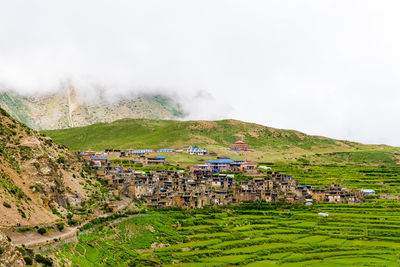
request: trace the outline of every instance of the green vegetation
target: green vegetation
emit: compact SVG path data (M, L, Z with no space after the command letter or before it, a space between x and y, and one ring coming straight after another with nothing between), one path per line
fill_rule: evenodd
M231 120L211 121L184 121L162 120L132 119L126 119L108 123L100 123L85 127L75 128L63 130L45 131L44 133L52 137L56 141L66 145L75 150L85 149L128 148L134 147L143 148L158 148L166 146L178 146L190 144L194 144L206 146L210 144L214 144L227 147L239 139L238 135L242 134L244 140L257 149L268 148L273 147L294 146L306 149L310 149L314 146L322 145L327 146L335 146L335 140L331 139L313 136L309 136L296 131L275 129L255 124ZM343 141L345 143L350 146L358 146L359 144Z
M56 226L59 231L61 231L65 228L64 223L57 223Z
M239 154L230 152L225 149L240 138L253 147L255 152L239 156L256 161L268 159L273 160L286 160L302 159L309 162L324 163L376 164L397 164L400 158L400 148L385 146L365 145L353 142L337 140L323 137L307 135L296 131L276 129L256 124L232 120L210 121L183 121L136 119L125 119L109 123L100 123L84 127L50 131L44 131L43 133L53 138L54 141L64 144L74 150L103 150L109 148L117 149L140 148L181 148L186 145L197 145L208 148L219 154L236 158Z
M25 256L23 258L27 266L28 265L32 265L33 263L33 261L31 257Z
M276 171L293 176L301 184L310 185L321 188L327 187L333 183L337 183L350 188L351 189L373 189L380 194L389 194L398 195L400 192L400 166L380 165L381 166L329 164L311 164L298 161L296 162L287 162L261 163L259 164L271 167L271 171Z
M46 229L42 227L43 228L39 228L38 231L39 234L43 235L48 231Z
M155 242L168 243L183 242L184 237L175 234L177 230L172 226L177 223L176 219L169 217L168 214L153 213L151 214L144 214L134 215L130 218L124 220L118 219L114 222L105 220L98 220L91 222L91 224L84 228L79 236L79 244L66 244L57 250L56 256L63 265L70 260L74 266L127 266L127 264L132 264L136 262L146 262L151 263L153 259L139 259L140 253L136 250L147 249Z
M71 261L73 266L149 266L177 264L177 266L223 266L230 265L253 266L331 266L342 265L373 266L398 266L400 262L398 254L400 250L400 204L395 201L374 199L360 205L334 204L325 203L307 207L302 205L279 203L248 203L240 206L236 206L187 210L172 209L166 210L155 210L128 218L94 224L88 229L81 232L78 244L65 244L53 252L61 264ZM329 213L329 217L318 216L319 212Z
M45 266L53 266L53 260L51 258L43 256L40 254L36 254L35 257L35 261L39 263L41 263Z

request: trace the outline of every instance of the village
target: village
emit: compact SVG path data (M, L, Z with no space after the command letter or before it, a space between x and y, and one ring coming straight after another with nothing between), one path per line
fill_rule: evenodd
M306 185L299 185L295 178L291 176L274 172L267 166L259 166L255 163L244 160L240 161L219 157L215 160L208 160L200 164L194 164L181 169L169 169L151 168L162 166L170 166L166 156L157 156L153 154L166 153L186 153L193 156L216 155L206 149L195 146L186 146L182 150L168 149L138 149L118 150L108 149L101 152L87 151L78 153L89 165L93 174L98 178L106 182L109 187L109 192L116 197L127 196L140 200L147 206L161 207L200 208L207 206L240 204L246 201L263 201L270 202L281 201L311 205L314 201L321 202L347 203L354 204L359 202L367 192L352 190L333 184L328 188L322 190ZM133 166L147 166L146 171L125 167L120 164L112 164L110 158L124 158ZM231 151L240 152L251 152L250 147L242 141L238 141L231 146ZM234 176L244 176L248 178L244 181L238 181Z

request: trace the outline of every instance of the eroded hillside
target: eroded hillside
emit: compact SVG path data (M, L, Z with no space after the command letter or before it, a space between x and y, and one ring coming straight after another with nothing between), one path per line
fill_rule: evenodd
M19 223L23 225L33 225L52 222L58 219L57 213L66 214L66 206L79 207L82 200L86 199L87 192L84 188L85 183L83 177L83 165L75 155L65 147L53 143L51 139L42 136L15 120L0 108L0 226L13 226Z
M6 92L0 93L0 105L15 118L34 129L59 129L89 125L100 122L110 122L125 118L175 119L183 116L183 112L178 104L170 98L162 95L134 95L121 97L113 96L108 96L103 92L99 91L89 95L77 91L70 86L53 93L44 95L28 96L21 95L13 92Z
M26 266L21 254L9 241L5 235L3 235L0 231L0 267L21 267Z

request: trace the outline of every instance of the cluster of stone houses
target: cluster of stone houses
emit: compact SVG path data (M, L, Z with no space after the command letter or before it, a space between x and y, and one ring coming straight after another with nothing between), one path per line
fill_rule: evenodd
M221 172L225 171L236 172L245 172L248 174L253 173L253 174L258 172L257 165L258 164L248 161L236 161L226 158L225 159L211 160L206 161L204 164L199 164L193 165L191 169L194 171L206 171Z
M182 149L173 149L169 148L155 149L130 149L122 150L106 149L102 154L107 155L112 158L125 157L130 157L142 155L147 155L157 153L187 153L187 154L199 156L210 155L210 154L216 156L216 153L212 152L211 153L205 148L201 148L197 146L186 146Z
M282 200L288 202L302 202L310 205L313 201L324 201L341 203L345 202L356 203L364 194L360 191L354 191L334 185L323 190L304 185L299 185L295 179L291 176L269 171L263 173L259 172L256 164L244 161L240 162L227 159L216 161L208 161L207 168L203 168L199 165L195 165L189 170L170 171L164 170L155 170L146 172L134 170L111 164L109 159L102 154L89 151L81 154L95 172L97 176L108 183L110 192L116 196L126 195L137 199L141 199L150 206L165 207L199 208L209 205L222 205L239 204L245 201L265 201L269 202ZM152 158L141 155L138 160L147 165L166 165L165 157L158 157ZM246 177L250 177L250 181L236 181L235 176L232 172L246 173ZM227 171L232 173L223 173Z

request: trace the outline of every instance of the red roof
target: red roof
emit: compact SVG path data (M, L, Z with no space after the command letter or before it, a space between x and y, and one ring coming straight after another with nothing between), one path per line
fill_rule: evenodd
M236 141L235 144L245 144L243 141L239 140L240 141Z

